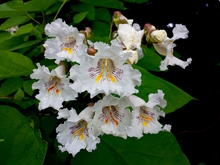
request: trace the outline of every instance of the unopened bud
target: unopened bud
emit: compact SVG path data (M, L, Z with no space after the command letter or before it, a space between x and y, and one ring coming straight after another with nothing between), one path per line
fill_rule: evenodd
M167 34L165 30L156 30L151 33L151 38L152 42L158 42L156 43L162 42L167 38Z
M149 31L150 30L156 30L156 28L151 24L149 23L147 23L144 25L145 33Z
M89 38L92 36L92 31L90 27L86 27L85 33L86 31L86 37Z
M88 54L92 56L94 56L96 53L97 52L96 49L92 48L88 48L87 51Z

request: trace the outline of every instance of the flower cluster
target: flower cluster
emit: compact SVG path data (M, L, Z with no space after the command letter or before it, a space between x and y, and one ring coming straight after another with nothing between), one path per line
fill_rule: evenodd
M59 148L62 152L67 151L74 156L83 148L90 152L96 148L96 144L100 143L99 135L108 134L124 138L131 137L141 138L145 134L156 134L160 131L170 131L171 125L163 125L158 122L160 116L164 117L165 113L163 110L167 104L162 90L158 89L157 93L148 94L148 102L134 95L139 91L134 87L141 86L141 74L139 70L133 68L132 64L136 63L144 56L142 51L141 44L145 34L147 42L152 42L156 50L159 53L166 56L160 67L161 70L166 70L168 65L179 65L184 68L191 62L191 58L184 62L178 59L172 55L173 47L176 45L172 42L180 38L187 38L188 31L184 25L176 25L173 31L174 35L171 39L167 37L165 30L156 30L151 24L145 24L143 31L140 26L127 18L117 11L113 16L113 21L117 28L117 32L113 34L109 45L102 42L92 42L87 40L91 35L92 31L89 27L84 31L80 31L75 27L67 25L62 19L58 19L51 23L46 25L45 32L49 37L44 44L45 50L45 58L49 59L53 59L58 66L54 69L50 71L47 67L42 66L38 63L31 76L32 79L40 79L32 85L32 89L39 89L39 94L35 96L40 101L39 106L39 110L51 107L57 110L58 114L58 119L65 119L64 123L59 125L56 130L57 134L57 139L60 144ZM68 109L63 106L63 103L76 99L82 92L87 92L91 99L101 94L102 96L98 101L90 104L78 114L74 108ZM72 62L71 67L66 75L66 64L62 61Z

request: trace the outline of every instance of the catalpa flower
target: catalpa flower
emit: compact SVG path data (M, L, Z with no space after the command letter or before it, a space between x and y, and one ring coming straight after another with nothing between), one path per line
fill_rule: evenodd
M88 56L82 59L80 65L74 65L70 70L70 78L74 80L74 83L70 87L78 92L89 91L91 98L100 93L104 93L108 96L111 92L117 94L121 96L128 96L139 91L135 89L136 85L140 86L141 80L141 74L138 70L134 69L128 64L124 64L127 59L131 54L127 52L123 52L122 48L118 45L113 44L111 47L105 43L99 42L94 44L94 48L99 51L93 56Z
M136 63L137 63L138 59L141 59L143 56L141 45L142 37L144 33L144 30L140 30L140 26L138 24L134 24L133 27L131 25L127 24L119 24L118 34L119 42L123 45L124 45L126 50L124 50L132 53L132 58L129 58L131 64Z
M49 59L56 59L56 63L58 64L61 60L63 60L67 59L67 61L78 62L79 64L80 60L79 56L80 56L86 51L87 47L87 46L83 44L83 41L85 37L83 34L79 34L78 29L75 27L69 26L64 22L62 22L62 19L58 19L51 23L52 24L47 24L45 28L45 33L50 37L54 37L56 38L51 38L46 40L45 44L43 46L46 48L45 53L45 57Z
M146 135L147 133L156 134L160 131L170 131L171 127L170 125L166 125L163 127L158 121L159 117L161 116L165 116L164 112L160 110L159 106L163 108L166 106L166 102L163 97L164 97L164 93L160 90L158 90L158 93L149 95L149 101L146 103L145 101L138 97L133 95L130 96L129 99L133 105L133 109L132 114L133 117L131 122L131 126L127 126L126 128L127 134L129 137L134 137L141 138L143 133L143 131Z
M75 100L77 96L77 92L70 88L69 85L69 80L70 79L66 78L65 72L65 68L62 64L55 69L50 72L48 68L44 66L40 66L39 62L38 64L37 62L38 69L34 69L34 73L33 73L29 76L33 79L39 79L39 81L34 83L33 82L32 89L39 89L39 94L35 96L40 101L38 109L40 110L44 109L48 107L52 107L57 110L61 108L62 106L62 102L65 101Z
M74 109L69 110L67 109L59 110L59 114L58 118L59 118L63 117L68 119L64 123L59 125L56 130L57 134L57 141L63 145L57 147L63 152L66 151L75 156L81 149L85 149L89 152L91 152L96 149L96 144L100 142L99 138L92 135L89 131L88 126L87 128L88 122L92 119L93 115L93 112L91 111L91 107L86 107L78 116Z
M176 45L173 42L176 40L181 38L184 39L188 37L188 32L189 32L185 26L181 24L176 24L175 28L173 30L173 36L172 38L168 38L162 42L157 43L153 43L154 46L157 52L162 55L166 56L166 58L161 62L160 69L162 71L166 70L168 65L175 66L173 65L178 65L183 68L184 68L190 64L192 60L191 58L188 58L187 61L183 61L179 59L174 56L173 55L173 49Z
M88 127L90 128L92 133L96 136L103 135L104 133L107 134L112 134L112 135L121 137L125 139L127 138L125 127L131 125L131 115L130 111L128 107L132 105L131 104L128 99L127 97L116 98L111 95L107 95L109 96L105 96L102 100L100 100L96 103L94 105L91 110L95 112L95 114L93 119L91 122Z

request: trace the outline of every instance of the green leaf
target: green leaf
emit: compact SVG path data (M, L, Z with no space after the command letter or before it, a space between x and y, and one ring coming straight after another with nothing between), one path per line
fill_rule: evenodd
M24 93L21 89L17 89L19 90L15 93L14 98L16 100L22 100L20 99L24 98Z
M94 6L98 6L102 7L111 8L123 10L127 9L124 7L124 6L123 2L121 2L117 0L103 0L105 1L101 0L93 0L95 1L87 0L79 0L82 2L94 5Z
M113 165L111 164L118 165L137 165L142 164L146 165L150 164L175 165L188 165L190 164L186 156L185 156L172 133L165 132L161 132L158 134L150 134L144 135L141 139L131 138L124 139L116 137L109 135L105 135L101 137L101 142L97 145L97 149L90 153L85 150L80 151L76 156L72 158L71 164L74 165L74 164L91 165L95 164L98 165Z
M34 80L28 80L24 82L23 85L24 90L28 95L32 96L34 92L34 90L32 90L32 84L36 81Z
M63 3L58 1L56 2L52 5L52 6L48 8L45 14L46 15L47 15L57 12L62 4Z
M0 96L7 96L13 93L18 90L18 89L22 87L24 80L22 78L18 77L13 77L15 78L9 78L5 81L4 82L1 86L0 91Z
M142 67L143 68L147 70L150 70L160 72L160 67L159 69L160 64L163 59L156 53L150 49L146 46L143 46L142 44L142 49L144 56L143 58L138 61L137 65Z
M94 34L96 35L96 31L98 31L101 35L99 36L108 36L110 26L111 25L100 21L93 21L91 28Z
M42 45L40 45L35 48L30 52L26 55L26 56L30 58L34 56L36 57L42 53L41 48L42 50Z
M149 72L142 68L138 66L133 65L133 67L137 69L141 72L142 76L141 78L142 80L141 86L136 88L140 91L138 92L140 93L134 94L141 98L147 102L148 100L148 95L151 93L157 93L158 88L159 89L162 90L165 95L164 98L167 102L167 106L165 107L164 112L167 114L176 110L180 108L189 102L190 100L195 99L188 94L184 92L184 91L172 84L160 78L149 73Z
M55 115L53 116L45 116L41 117L41 123L47 134L49 134L53 131L54 131L57 126L57 119Z
M6 20L0 27L0 30L5 30L14 26L16 26L27 22L31 19L29 17L25 16L13 16L15 17L11 17Z
M74 23L78 23L82 21L86 16L88 12L81 12L83 13L79 13L75 15L74 15L73 19Z
M55 138L54 145L56 152L57 156L63 161L65 161L69 155L69 153L67 152L61 152L58 147L60 145L57 140L57 138L56 140Z
M21 114L17 109L7 106L0 106L1 111L0 112L0 137L5 140L4 141L0 143L0 156L1 154L0 164L9 165L18 165L18 164L22 165L26 164L37 165L41 165L43 164L47 149L47 144L46 142L42 140L41 134L39 130L33 130L33 129L30 125L30 120Z
M32 23L31 23L24 25L19 27L19 28L15 33L13 36L13 37L25 34L30 33L31 33L34 27Z
M30 41L30 40L24 43L10 49L10 51L15 51L15 50L27 47L34 45L42 41L42 39L36 39L38 40L34 40Z
M96 12L95 17L98 21L99 20L105 21L109 23L110 21L111 23L111 16L109 12L106 8L99 8L95 10L95 14Z
M53 4L58 0L48 0L44 1L40 0L32 0L24 3L21 1L13 1L7 2L7 6L10 8L15 9L21 11L33 12L34 11L45 11Z
M24 108L24 110L38 102L38 100L37 99L33 99L25 97L26 98L23 98L19 100L11 100L11 102L12 102L17 105L19 105L23 110Z
M9 32L3 31L1 32L0 33L0 43L10 38L11 36L11 34Z
M23 11L13 10L15 9L9 8L6 4L6 3L2 4L0 6L0 18L2 18L15 17L25 15L25 12Z
M34 66L31 60L28 58L22 55L22 54L11 52L2 51L0 55L0 78L18 77L19 76L27 76L31 74L33 72Z
M37 25L36 25L32 31L31 33L37 37L41 39L42 39L43 29L41 26Z
M76 11L81 13L88 12L86 15L86 17L90 20L94 20L95 18L95 9L93 5L84 3L81 3L71 6L73 12L74 12Z
M138 3L142 3L150 1L148 0L122 0L126 2L135 3L135 2Z

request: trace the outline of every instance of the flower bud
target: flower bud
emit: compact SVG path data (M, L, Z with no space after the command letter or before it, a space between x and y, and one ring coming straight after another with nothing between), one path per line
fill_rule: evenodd
M92 48L88 48L87 51L88 54L92 56L94 56L96 53L97 52L96 49Z
M92 31L90 27L86 27L85 33L86 31L86 37L89 38L92 36Z
M151 42L158 42L156 43L161 42L162 42L167 38L167 34L165 30L157 30L153 31L150 35L151 35Z
M147 22L144 26L145 33L146 33L150 30L156 30L156 29L152 24L148 23Z

